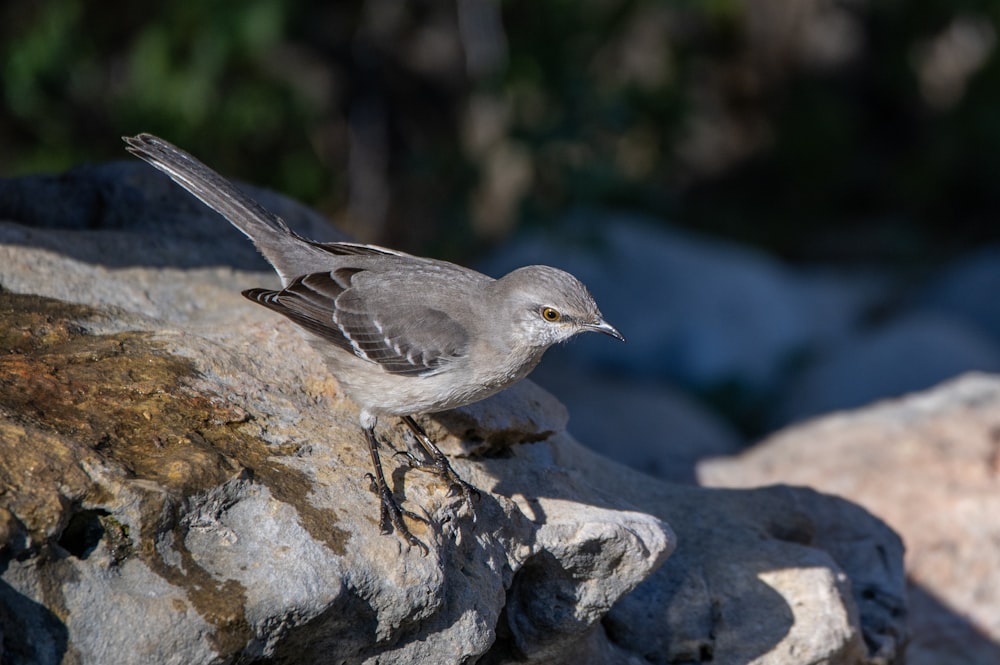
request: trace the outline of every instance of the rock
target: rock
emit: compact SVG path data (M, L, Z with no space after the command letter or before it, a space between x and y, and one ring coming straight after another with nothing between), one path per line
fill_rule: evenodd
M239 291L268 278L211 263L234 238L224 235L202 250L203 238L176 232L169 216L189 214L168 196L153 208L163 226L121 231L111 269L97 262L108 233L0 224L0 616L4 663L317 663L660 663L711 658L713 663L893 663L902 648L900 542L882 523L845 501L790 487L733 492L663 484L581 448L566 432L567 412L552 396L527 381L483 403L421 419L463 477L482 490L473 513L436 478L386 454L390 481L406 507L421 516L409 525L431 550L426 556L379 531L377 502L365 477L370 464L354 406L339 395L337 383L290 323L240 298ZM159 175L134 173L116 206L149 199L163 184ZM407 445L403 426L384 422L381 434L399 447ZM100 217L125 221L154 212L141 205ZM17 201L42 201L23 191Z
M567 220L550 236L537 232L524 234L480 266L487 273L497 275L521 264L544 263L570 270L591 288L605 315L628 339L627 347L609 349L585 340L566 349L577 366L614 370L631 378L656 378L703 391L734 385L747 394L774 391L794 358L851 330L881 289L877 281L793 270L760 252L622 215L581 213Z
M663 516L675 527L679 547L667 563L614 607L604 623L613 641L628 646L651 663L703 662L724 663L893 663L900 657L906 634L901 542L890 529L857 506L806 489L780 486L752 490L713 493L701 488L665 485L651 487L626 474L607 474L606 463L591 454L583 463L589 478L605 477L616 495L628 497L649 512Z
M551 351L532 375L532 380L559 397L572 415L568 429L577 441L616 461L660 479L672 482L694 483L695 465L702 458L734 454L744 447L741 437L729 424L688 396L659 382L621 379L586 372L563 360L560 348Z
M15 617L26 603L47 609L56 619L25 626L26 645L57 643L56 634L68 635L44 662L58 662L70 650L87 662L207 662L238 657L310 663L334 653L338 662L457 662L490 649L509 590L524 589L511 634L522 653L555 648L585 631L662 562L673 546L673 534L658 518L621 507L598 507L581 500L572 476L543 468L535 471L576 501L538 497L528 510L502 495L486 494L476 505L476 522L434 477L395 465L392 481L406 492L406 504L428 514L412 528L433 550L427 558L378 532L376 501L365 479L368 461L352 405L336 396L333 377L307 369L320 363L308 352L275 373L252 359L281 358L292 329L275 336L271 324L242 327L226 344L149 325L154 320L117 313L112 332L102 314L55 300L0 294L4 339L2 412L4 506L18 524L5 542L4 603ZM547 394L528 384L480 408L508 440L541 438L566 421ZM497 426L506 399L537 405L527 420L518 415ZM467 479L487 491L498 479L468 462L459 467ZM446 418L439 430L460 418L477 431L476 408ZM284 395L254 377L255 372L289 388ZM291 368L312 380L302 383L283 373Z
M918 306L959 318L990 336L996 343L1000 342L1000 312L996 306L995 294L1000 292L1000 246L991 246L961 257L932 278L916 299Z
M220 217L185 192L178 196L176 186L168 178L157 178L147 165L130 160L77 168L59 175L34 175L0 180L0 220L17 223L5 225L3 242L13 244L49 248L69 257L110 267L143 266L166 266L182 268L222 265L267 271L268 265L238 230L222 222ZM308 237L323 241L346 239L317 213L296 202L262 188L241 184L256 200ZM76 237L86 237L87 241L76 243Z
M985 665L1000 662L1000 548L998 477L1000 473L1000 376L969 374L923 393L888 401L860 411L823 417L775 435L739 457L701 463L698 474L705 484L722 487L747 487L776 482L803 484L858 502L900 531L907 545L906 566L911 586L909 665L948 663L952 665Z
M802 369L798 376L791 379L775 409L775 426L836 410L859 407L877 400L925 389L967 371L1000 371L1000 346L976 329L956 318L917 310L870 331L846 337Z

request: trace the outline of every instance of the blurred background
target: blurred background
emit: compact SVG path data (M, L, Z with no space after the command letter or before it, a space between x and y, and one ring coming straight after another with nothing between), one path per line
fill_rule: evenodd
M509 236L520 225L546 225L572 207L608 207L635 211L758 246L790 260L887 261L916 268L997 236L995 214L1000 204L1000 58L996 47L1000 5L990 0L762 0L660 1L648 0L496 0L350 1L267 0L157 3L7 0L0 11L3 105L0 109L0 172L5 176L66 169L82 162L122 158L118 135L140 131L156 132L203 156L224 173L279 190L317 208L359 237L463 258Z
M341 0L264 0L156 3L8 0L0 6L0 175L7 178L125 157L118 136L146 131L168 138L231 177L271 188L309 204L356 238L449 259L496 273L532 260L570 268L592 287L608 318L630 338L626 347L589 339L557 351L538 377L568 403L579 437L597 446L611 438L620 458L655 474L688 476L692 455L724 453L795 419L918 389L968 369L1000 371L1000 316L992 302L1000 283L1000 186L1000 5L992 0L709 0L704 2L637 0ZM698 452L631 450L628 441L653 434L694 444Z

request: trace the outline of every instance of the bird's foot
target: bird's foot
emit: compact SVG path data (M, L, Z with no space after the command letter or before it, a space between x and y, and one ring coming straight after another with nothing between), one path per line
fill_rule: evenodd
M433 473L444 479L449 488L449 496L461 495L475 523L476 516L471 497L481 498L481 492L474 486L463 480L453 468L447 458L442 454L433 456L430 461L420 460L408 451L398 451L393 455L406 457L409 467Z
M415 537L406 525L403 517L405 516L417 521L427 523L427 520L413 512L402 508L394 498L386 483L379 483L376 476L369 472L370 489L380 497L380 519L379 524L381 533L388 534L395 530L398 535L411 546L419 547L424 557L429 553L429 549L422 541Z

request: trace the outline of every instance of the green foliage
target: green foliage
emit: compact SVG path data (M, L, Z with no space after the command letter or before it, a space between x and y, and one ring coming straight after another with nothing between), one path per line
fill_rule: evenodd
M307 132L322 110L315 100L297 90L271 61L287 34L288 3L281 0L203 3L183 2L147 6L84 3L80 0L52 0L40 3L15 3L7 8L2 54L5 112L0 113L0 130L10 154L3 167L6 175L66 169L82 161L123 157L118 136L139 131L157 132L218 161L218 166L248 179L284 185L289 194L315 202L330 179L318 177L323 168L309 147Z
M124 157L117 136L140 131L157 132L199 155L226 174L273 187L321 208L363 237L456 256L511 231L515 222L545 224L577 206L628 208L769 247L789 257L893 259L903 261L997 239L1000 157L1000 6L989 0L846 3L770 3L767 8L732 0L662 2L657 0L508 0L501 5L505 61L479 75L467 71L456 0L426 0L409 2L274 0L160 3L10 0L0 10L0 174L61 170L83 161ZM930 46L963 19L991 31L993 42L954 100L934 104L920 76L920 63ZM808 53L846 24L840 45L854 43L846 56L818 64ZM486 130L482 146L462 133L468 125ZM476 99L494 111L473 114Z

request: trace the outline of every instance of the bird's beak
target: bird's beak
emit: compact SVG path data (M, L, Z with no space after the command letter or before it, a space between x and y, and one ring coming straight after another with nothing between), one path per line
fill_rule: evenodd
M613 337L625 343L625 337L614 327L602 319L599 319L592 323L588 323L583 326L585 330L602 333Z

